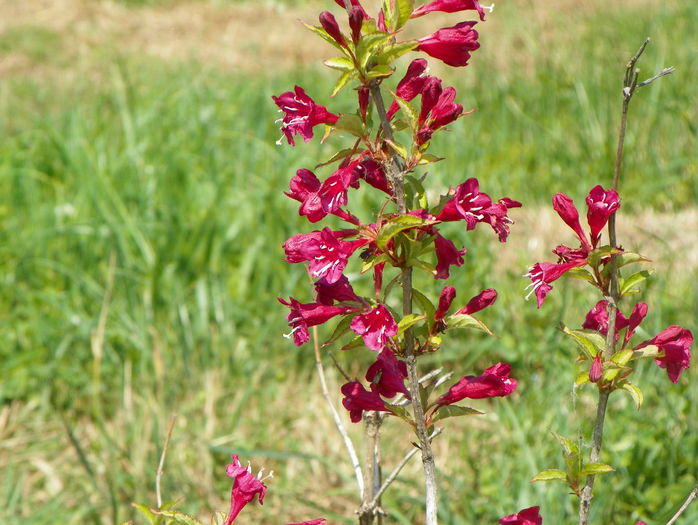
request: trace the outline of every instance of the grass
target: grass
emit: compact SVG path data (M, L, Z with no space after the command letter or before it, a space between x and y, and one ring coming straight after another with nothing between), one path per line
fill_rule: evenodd
M332 78L312 67L253 74L194 62L168 61L98 45L72 67L59 53L70 53L71 40L51 30L26 25L5 30L0 36L0 53L21 53L38 70L5 76L0 86L0 389L0 521L4 523L114 523L135 517L129 501L154 502L153 480L170 413L179 414L164 479L165 497L184 498L181 509L193 513L225 508L229 486L222 467L233 450L278 472L258 521L274 523L326 515L332 523L349 523L356 502L350 470L318 394L309 348L295 349L279 336L287 330L277 296L309 297L303 271L283 263L280 245L289 235L310 229L282 193L294 169L315 164L341 142L278 148L271 97L300 82L322 101ZM548 429L572 437L586 430L593 410L591 390L571 391L574 351L555 328L561 320L576 325L595 299L573 284L559 283L542 311L522 301L523 269L563 239L555 238L551 213L538 211L556 191L566 191L579 202L592 184L608 184L619 102L616 93L624 62L647 34L654 40L643 61L648 74L668 64L677 65L677 73L641 93L632 110L623 187L625 220L640 230L622 243L638 243L661 269L642 297L651 304L643 338L675 322L694 329L697 304L695 251L677 247L675 230L696 227L671 221L694 209L698 191L695 35L689 30L698 19L698 9L691 2L629 2L613 7L587 1L577 13L506 4L482 28L482 46L467 69L449 75L465 106L479 108L440 139L436 152L449 159L430 170L430 178L443 187L476 175L491 196L510 196L526 203L508 245L498 245L489 232L476 231L461 238L470 259L453 281L463 301L486 286L500 290L498 306L482 314L499 338L460 334L430 361L470 375L497 360L511 361L522 383L514 399L481 404L488 416L450 423L436 447L442 481L442 523L489 523L526 505L541 504L546 523L565 523L574 517L573 501L560 486L527 483L539 469L561 466L560 453ZM607 459L620 473L601 481L595 523L665 522L696 482L698 389L690 371L676 387L650 362L637 375L647 401L639 413L620 394L613 397L607 433ZM419 523L419 465L414 461L383 501L393 523ZM386 425L386 438L402 444L384 455L388 470L409 447L398 425ZM337 357L357 375L370 357L359 353ZM377 203L361 192L352 198L365 218ZM668 218L666 229L654 230L647 207ZM682 519L689 524L698 517L695 506ZM74 72L53 71L53 60ZM436 294L438 284L424 281L423 286Z

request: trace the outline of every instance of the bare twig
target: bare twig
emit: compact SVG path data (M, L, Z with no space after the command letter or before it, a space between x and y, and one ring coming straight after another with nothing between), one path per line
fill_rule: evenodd
M355 473L359 493L359 497L362 497L364 492L364 481L361 466L355 449L353 443L350 438L333 403L328 390L323 366L321 361L321 357L318 339L317 327L312 327L313 337L313 343L315 351L315 361L316 369L320 382L323 397L324 397L332 417L334 424L338 431L342 439L345 448L349 456L352 467Z
M678 519L681 515L696 498L698 498L698 485L692 489L687 498L678 510L666 524L667 525L673 525Z
M161 479L163 472L166 455L173 430L176 420L177 415L172 413L164 445L160 458L155 480L156 494L157 508L161 509L162 505L161 488Z

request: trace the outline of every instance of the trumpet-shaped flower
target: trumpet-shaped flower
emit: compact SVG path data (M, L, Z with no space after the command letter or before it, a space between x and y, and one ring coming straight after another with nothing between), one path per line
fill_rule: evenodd
M467 249L458 250L453 242L437 233L435 239L435 249L437 260L435 279L447 279L450 274L449 269L451 265L462 266L464 261L462 256L466 253Z
M452 13L467 10L477 10L481 20L484 21L485 17L484 9L480 6L478 0L435 0L415 9L410 18L417 18L432 12L441 12Z
M504 363L499 363L487 369L481 376L467 376L462 378L455 384L451 387L447 393L437 399L437 405L441 406L453 404L465 398L478 399L493 397L502 397L507 396L514 392L517 386L517 381L509 376L511 369L511 365Z
M279 302L290 308L290 312L287 318L288 323L292 330L286 337L293 336L295 345L300 346L309 340L309 336L308 327L314 326L322 324L333 317L351 312L353 309L349 307L344 307L334 306L317 303L302 304L292 297L289 303L278 297Z
M529 272L524 275L532 280L531 284L526 288L532 288L526 297L527 300L531 294L535 293L537 300L537 306L540 308L552 287L550 283L554 281L573 268L586 264L586 259L557 264L544 262L538 263L529 268Z
M349 326L353 331L362 337L366 346L371 349L378 352L384 348L389 338L397 334L398 326L391 314L384 305L380 304L376 307L365 314L356 315Z
M456 314L467 314L469 315L477 312L494 304L497 298L497 292L493 289L485 289L469 301L466 306L457 311Z
M349 411L351 421L355 423L361 421L362 411L388 411L384 402L377 391L367 391L359 381L353 381L342 385L341 390L342 394L345 396L342 401L343 406Z
M691 346L694 340L691 331L683 328L677 325L673 325L658 334L653 338L638 345L635 349L640 349L650 345L655 345L664 354L654 360L659 367L667 369L667 374L669 378L673 383L677 383L682 371L689 368L691 359Z
M403 381L407 378L407 372L406 363L397 359L390 349L384 348L378 355L376 360L369 368L365 376L366 380L370 382L372 390L387 398L391 398L399 393L403 393L409 400L410 397L409 392Z
M295 145L293 136L298 134L302 136L306 143L313 137L313 127L319 124L333 124L337 121L338 116L331 113L324 107L314 102L301 87L295 86L294 91L285 92L278 96L271 96L275 103L284 114L282 122L281 130L290 145Z
M472 27L477 23L473 21L469 21L459 23L454 26L440 29L431 35L418 40L418 45L417 49L454 67L466 66L470 57L470 52L479 48L478 33Z
M620 206L620 199L618 193L614 190L604 190L602 186L598 185L591 189L586 201L588 207L587 220L590 228L591 240L593 246L597 245L600 239L600 233L607 223L610 217Z
M227 465L226 470L227 475L233 479L231 495L231 505L224 525L231 525L237 516L244 507L257 496L260 504L263 504L263 499L267 489L266 485L257 477L251 474L250 467L242 467L237 455L232 455L232 463Z

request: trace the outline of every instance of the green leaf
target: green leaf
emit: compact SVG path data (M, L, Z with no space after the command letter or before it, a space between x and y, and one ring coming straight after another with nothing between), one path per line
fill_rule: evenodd
M579 456L579 449L576 443L552 431L551 432L554 437L558 440L561 445L563 449L563 455L567 456L570 455L574 455Z
M382 9L384 14L386 27L391 31L395 30L397 23L397 16L398 14L396 9L394 9L393 0L382 0Z
M339 50L343 53L348 56L348 51L340 45L321 27L313 26L302 22L305 27L322 38L324 40Z
M658 346L654 345L649 345L641 349L633 351L633 359L648 358L655 358L661 355L662 351Z
M599 353L603 352L605 348L605 339L600 333L590 330L572 330L563 325L562 330L565 334L569 336L574 340L585 355L592 359Z
M479 320L468 314L454 314L446 317L446 324L448 328L467 328L476 329L484 332L490 335L494 335L487 326Z
M420 309L424 314L429 321L433 320L436 309L433 303L423 294L417 289L413 289L413 298L419 305Z
M327 67L338 70L343 71L350 71L354 69L354 63L350 58L346 57L337 57L335 58L328 59L323 62Z
M619 254L623 253L621 249L616 248L609 246L605 246L594 249L589 255L587 259L591 267L597 267L601 259L606 257L610 255Z
M629 349L625 349L620 351L613 355L611 359L612 362L620 366L625 366L630 360L634 354L633 350Z
M414 133L417 127L418 123L418 114L415 108L414 108L406 101L400 97L394 94L394 99L402 110L403 112L403 117L406 118L408 124L411 131Z
M394 405L386 403L385 406L391 413L409 423L414 423L408 412L406 408L403 406Z
M564 275L568 277L584 280L592 284L596 285L596 281L593 275L587 270L583 268L579 267L573 267Z
M586 476L602 474L615 471L616 470L609 465L601 463L591 463L584 466L580 472L580 476Z
M321 346L326 346L335 342L345 334L348 332L350 324L354 316L352 315L347 315L342 317L338 324L336 326L328 340L326 340Z
M385 64L389 65L401 56L415 49L418 45L418 41L408 41L394 44L389 46L375 57L379 64Z
M160 511L153 511L155 514L163 516L168 518L168 524L172 519L176 523L186 525L203 525L203 523L197 519L192 516L178 511L168 510L162 510Z
M639 290L632 288L638 284L650 277L655 270L643 270L631 275L625 279L620 280L619 285L619 292L621 296L622 296L634 293L638 293Z
M333 163L343 159L352 154L355 150L352 148L347 148L341 150L328 159L328 160L316 165L315 167L316 169Z
M386 139L385 142L389 144L394 151L394 152L398 154L402 159L407 160L409 156L406 148L400 144L396 142Z
M407 176L405 179L406 198L409 197L410 201L417 205L412 207L417 207L425 209L428 208L428 204L427 200L426 191L420 180L412 176ZM428 245L433 245L432 239L428 239Z
M379 254L381 255L376 256L372 256L368 259L362 262L360 273L364 274L370 270L379 263L388 261L389 259L388 255L384 253Z
M333 97L337 95L356 74L356 70L347 71L342 73L334 87L330 96Z
M649 262L651 260L637 253L631 252L624 252L615 256L615 264L616 268L620 268L628 264L639 262ZM603 268L602 274L607 276L610 272L610 265Z
M404 332L417 323L425 319L425 315L414 314L414 313L406 316L402 318L398 324L398 329L397 336L401 336Z
M364 136L366 132L362 120L358 115L350 113L342 113L334 125L334 131L344 131L349 133L358 137Z
M414 9L414 0L396 0L395 4L397 13L397 17L395 29L400 29L409 19Z
M363 339L361 336L357 335L348 343L341 347L341 350L351 350L353 349L358 348L364 345Z
M385 43L392 36L383 32L374 33L365 35L361 38L356 47L356 57L362 69L366 68L369 61L373 55L374 50Z
M561 481L565 482L567 478L566 473L558 469L548 469L539 473L532 478L529 482L548 481Z
M465 407L454 405L446 405L440 407L433 418L432 417L432 422L436 422L436 421L451 417L455 417L477 415L481 415L484 413L469 407Z
M381 64L375 66L366 74L366 78L371 79L381 78L385 78L390 76L394 73L395 69L387 65L379 65Z
M582 385L590 382L589 373L587 372L582 372L577 376L575 380L575 384L576 386L580 386Z
M621 389L629 393L633 399L638 410L641 406L643 402L644 398L643 394L640 388L630 382L626 382L626 383L622 385Z
M438 162L445 159L444 158L438 157L432 154L423 154L422 156L421 154L418 164L420 165L424 165L437 162Z
M432 223L411 215L402 215L391 219L380 228L376 240L376 245L380 250L385 251L390 240L396 235L402 231Z
M135 508L148 519L151 525L157 525L161 523L162 519L154 514L153 509L150 509L147 505L143 504L135 503L131 503L131 506Z

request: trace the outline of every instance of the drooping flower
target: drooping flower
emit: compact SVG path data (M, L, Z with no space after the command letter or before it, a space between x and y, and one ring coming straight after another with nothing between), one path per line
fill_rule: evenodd
M530 292L526 295L527 300L531 294L535 293L537 300L537 307L540 308L544 301L546 296L552 288L549 284L556 280L572 268L586 264L586 259L559 264L543 262L534 264L524 276L530 278L532 282L527 288L531 288Z
M417 8L412 13L411 18L416 18L435 11L450 13L458 12L466 10L477 10L481 20L484 21L485 17L484 9L480 6L478 0L435 0Z
M397 334L398 326L391 314L384 305L380 304L378 306L366 313L355 316L349 327L356 333L362 337L366 346L371 349L378 352L384 348L389 338Z
M266 485L257 477L251 474L250 467L242 467L237 455L232 455L232 463L227 465L226 470L227 475L233 479L231 495L231 505L224 525L231 525L237 516L244 507L257 496L260 504L263 504L263 499L267 489Z
M308 327L314 326L322 324L333 317L351 312L353 308L327 305L319 303L314 303L302 304L291 296L290 303L278 297L279 302L290 308L290 312L287 318L288 323L292 330L286 337L293 336L295 345L300 346L309 340L309 336Z
M452 66L466 66L470 56L470 52L479 48L478 37L478 33L472 27L477 23L473 21L465 21L450 27L440 29L431 35L418 40L419 43L417 49Z
M314 286L317 294L317 302L324 305L332 305L336 302L364 302L355 293L347 277L343 275L337 281L330 283L324 278L317 281Z
M300 86L295 86L294 91L285 92L278 96L272 96L275 103L284 114L281 129L287 140L290 145L295 145L293 135L300 134L307 143L313 136L313 127L319 124L334 124L339 117L328 111L325 107L315 103Z
M694 340L691 331L683 328L677 325L672 325L667 328L658 334L653 338L638 345L635 350L643 348L649 345L654 345L665 354L655 359L657 365L667 370L668 377L673 383L677 383L682 371L690 367L691 355L691 346Z
M539 506L535 506L520 511L519 513L504 517L499 520L499 525L542 525L542 518L539 513L540 508Z
M466 253L467 249L458 250L453 242L437 233L434 242L437 261L435 279L447 279L450 274L449 269L451 265L462 266L464 261L462 256Z
M481 376L467 376L462 378L455 384L451 387L447 393L437 399L437 405L441 406L453 404L465 398L478 399L493 397L503 397L509 395L514 392L517 386L517 381L509 376L511 369L511 365L504 363L499 363L487 369Z
M342 385L341 390L342 394L345 396L342 401L343 406L349 411L351 421L355 423L361 421L362 411L388 411L384 402L376 391L367 391L359 381L353 381Z
M379 190L384 192L389 195L392 195L392 191L387 177L381 164L369 157L366 157L354 166L354 176L365 181L370 185Z
M579 214L572 199L564 193L559 193L554 195L552 201L554 209L562 219L577 235L581 243L585 250L591 250L591 246L583 230L579 221Z
M620 199L618 193L614 190L604 190L602 186L598 185L591 189L586 201L588 208L587 219L591 232L591 242L595 248L600 239L602 229L605 227L610 217L620 206Z
M369 368L365 377L371 384L371 389L386 398L392 398L398 393L402 393L409 399L410 397L409 392L403 381L407 378L407 372L406 363L397 359L390 349L384 348L378 355L376 360Z
M492 289L485 289L469 301L466 306L457 311L456 314L467 314L469 315L477 312L495 303L497 296L496 290Z
M332 284L341 278L343 270L354 251L368 242L365 238L352 241L345 241L341 238L356 234L356 230L333 231L326 227L320 231L316 231L306 234L297 234L287 240L283 245L286 255L286 261L292 263L308 261L311 275L318 278L325 277L328 283Z

